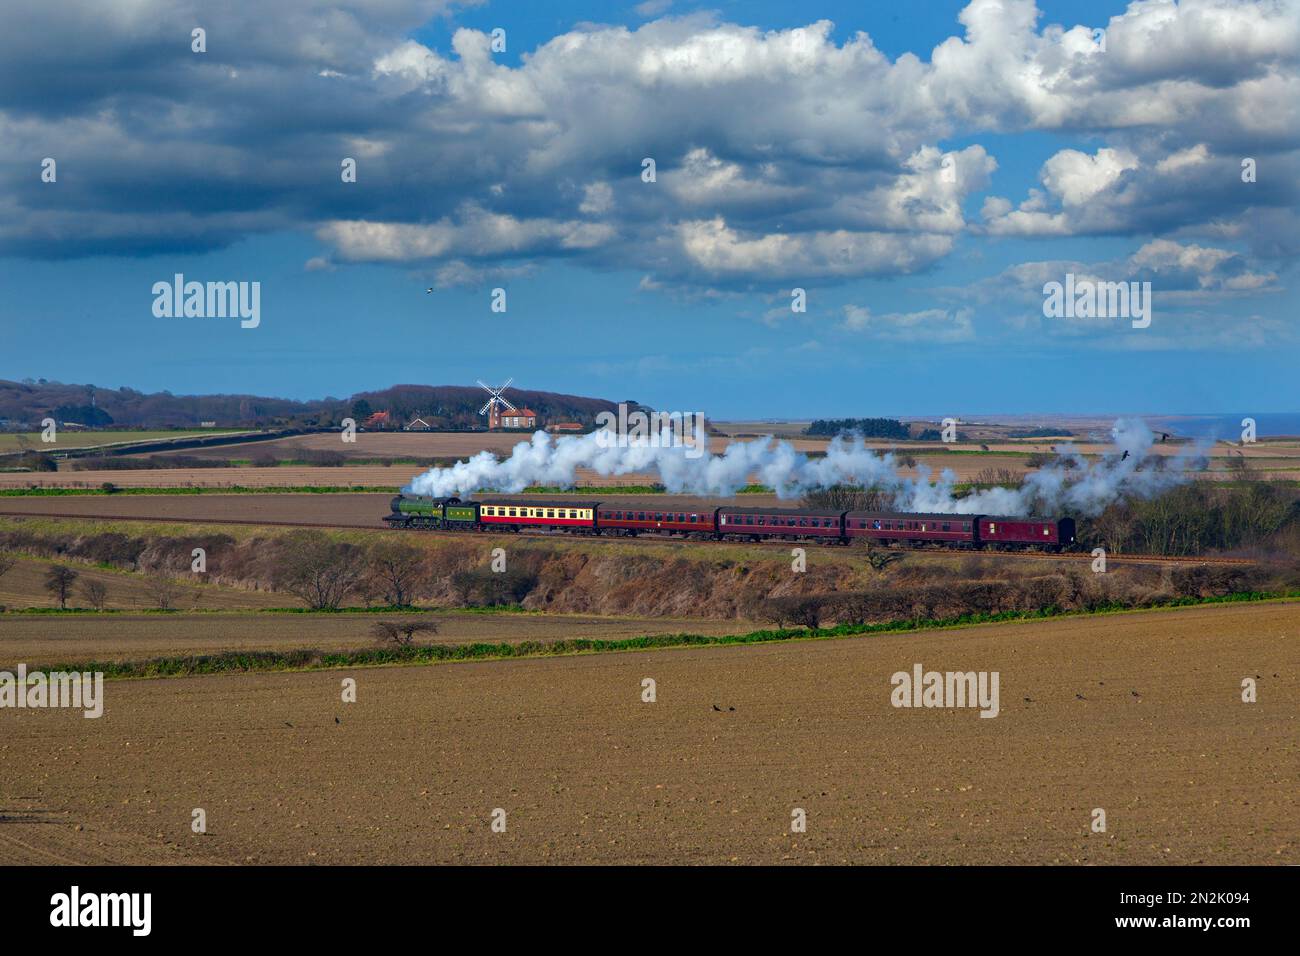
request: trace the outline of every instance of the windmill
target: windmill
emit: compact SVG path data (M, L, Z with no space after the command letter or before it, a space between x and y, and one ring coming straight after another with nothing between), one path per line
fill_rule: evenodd
M515 407L501 394L509 387L513 380L512 376L501 386L495 389L485 383L481 380L477 380L477 384L489 392L491 397L479 410L480 415L487 413L489 418L489 429L500 428L501 406L511 411L516 411Z

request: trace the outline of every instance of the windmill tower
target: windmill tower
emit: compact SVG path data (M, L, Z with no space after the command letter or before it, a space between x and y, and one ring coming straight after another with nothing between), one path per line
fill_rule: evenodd
M498 430L501 426L501 406L513 412L515 408L502 394L510 385L513 380L512 376L500 387L495 389L478 379L478 385L488 391L491 397L479 411L479 415L488 414L488 426L490 430Z

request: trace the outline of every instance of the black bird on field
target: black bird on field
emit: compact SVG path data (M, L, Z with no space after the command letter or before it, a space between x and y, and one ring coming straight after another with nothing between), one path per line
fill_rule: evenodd
M339 724L341 723L340 719L336 716L335 715L334 720L335 724Z
M1126 460L1130 455L1130 452L1127 450L1125 450L1122 455L1121 460L1122 461Z
M716 704L712 704L712 709L716 712L721 712L721 708L719 708Z
M1171 437L1169 433L1163 433L1162 431L1160 441L1163 443L1167 442L1170 437Z

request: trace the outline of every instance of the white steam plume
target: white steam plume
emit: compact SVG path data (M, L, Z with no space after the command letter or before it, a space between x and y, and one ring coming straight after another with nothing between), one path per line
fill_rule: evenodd
M674 442L668 430L659 442L636 441L619 448L596 433L555 439L541 431L517 445L503 461L487 450L446 468L435 468L414 478L404 491L411 494L466 497L477 490L516 493L531 485L572 487L579 467L607 477L654 472L668 492L729 498L754 478L784 499L796 498L808 491L842 485L881 489L891 496L898 511L1020 515L1065 511L1094 515L1118 498L1149 497L1187 479L1189 472L1205 465L1201 453L1169 455L1158 468L1148 456L1154 435L1140 420L1118 420L1112 428L1113 449L1090 463L1067 444L1053 462L1028 476L1020 488L997 487L955 497L956 476L947 468L933 481L929 469L922 467L916 480L899 475L895 454L872 451L861 438L832 439L824 457L812 458L771 437L730 444L721 456L708 454L707 437L702 437L703 453Z

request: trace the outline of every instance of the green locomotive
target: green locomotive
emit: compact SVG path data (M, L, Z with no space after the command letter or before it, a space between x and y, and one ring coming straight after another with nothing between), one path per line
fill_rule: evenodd
M477 530L479 526L479 503L474 501L462 501L457 497L441 498L400 495L391 500L391 513L383 519L393 528L426 528L448 530Z

